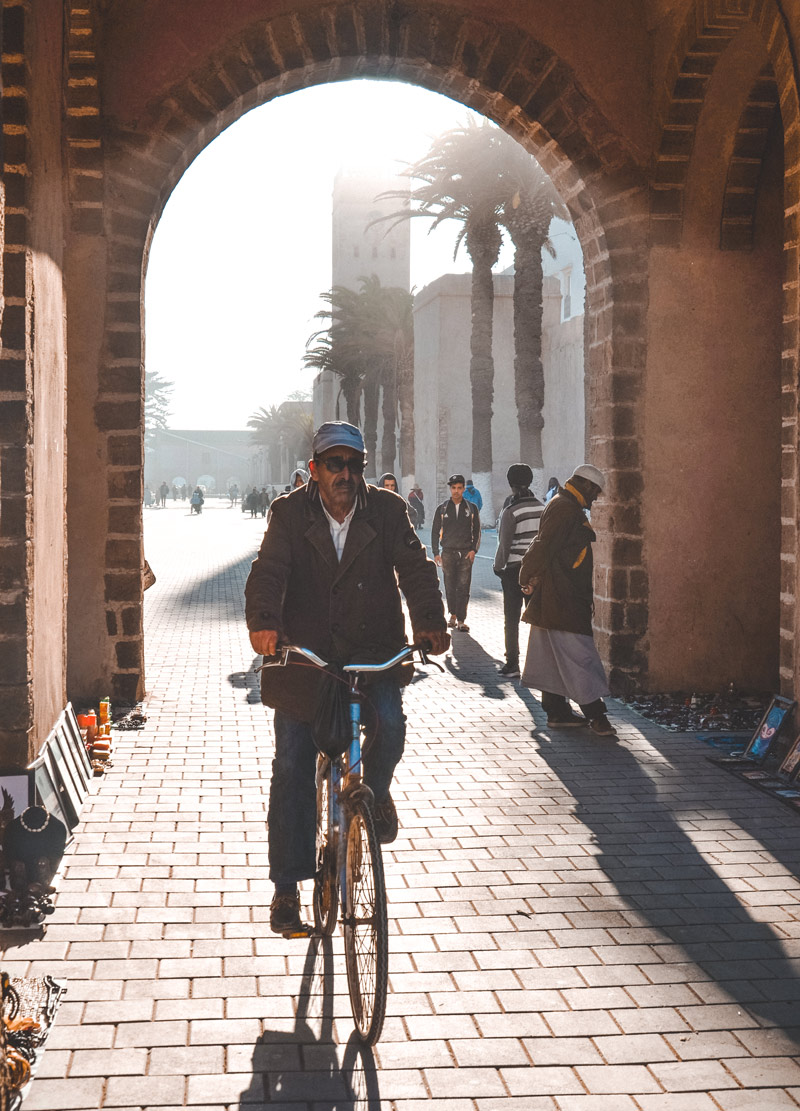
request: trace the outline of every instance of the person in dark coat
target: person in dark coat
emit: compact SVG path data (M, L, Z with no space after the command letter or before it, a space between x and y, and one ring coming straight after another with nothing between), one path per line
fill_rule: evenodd
M449 479L450 499L438 506L434 514L431 533L431 543L435 561L442 567L448 608L450 612L449 625L463 631L469 631L466 618L470 594L472 569L481 538L479 510L464 497L465 483L463 474L454 474Z
M411 507L415 510L417 517L417 527L420 528L424 525L425 517L424 498L422 490L418 485L414 485L410 491L408 500Z
M523 620L532 625L522 683L540 690L548 724L552 728L588 725L598 736L614 735L616 731L608 720L604 698L609 692L604 669L593 640L592 620L593 604L593 567L592 544L596 536L584 511L590 508L605 486L605 475L591 464L582 464L545 507L538 532L523 558L519 576L520 586L529 599ZM584 718L574 714L567 699L572 699L580 705Z
M396 476L390 472L386 472L379 477L376 485L380 488L387 489L399 494L399 488ZM412 526L417 527L417 514L410 502L406 502L406 507Z
M407 641L400 592L407 601L415 642L427 641L435 655L446 651L449 643L436 570L411 526L401 498L363 482L366 454L360 430L345 422L327 422L314 433L309 484L273 500L267 531L246 583L246 618L253 650L267 657L283 642L309 648L328 662L382 662L399 652ZM268 814L270 877L275 886L270 919L272 931L289 936L303 931L297 885L315 874L316 751L311 728L321 673L312 667L292 665L262 670L262 701L275 708L275 748ZM406 732L400 684L404 675L388 673L370 684L363 778L374 794L376 831L384 844L394 839L399 824L390 789L394 769L402 754Z

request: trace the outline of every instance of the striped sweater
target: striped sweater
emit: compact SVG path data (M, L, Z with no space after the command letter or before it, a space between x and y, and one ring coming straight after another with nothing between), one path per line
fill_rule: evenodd
M494 571L498 574L511 565L519 565L524 555L539 529L540 519L544 509L543 505L533 494L529 493L513 501L502 511L498 532L498 545L493 566Z

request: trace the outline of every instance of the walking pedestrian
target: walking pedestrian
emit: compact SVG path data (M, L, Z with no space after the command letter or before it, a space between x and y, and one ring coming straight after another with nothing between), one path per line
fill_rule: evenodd
M524 596L519 580L520 569L523 557L538 531L544 506L529 489L534 474L527 464L517 463L508 468L507 477L511 490L511 496L501 514L498 532L498 544L493 566L494 573L500 578L503 596L505 643L505 664L500 670L500 674L511 677L519 676L519 628Z
M464 498L465 480L463 474L453 474L448 480L450 498L438 506L434 515L431 533L431 543L435 561L442 568L449 616L448 626L463 631L469 631L466 619L469 600L473 563L480 544L480 516L477 507Z
M265 486L262 488L259 495L259 506L262 518L266 517L268 507L270 503L270 499Z
M519 579L523 592L530 596L523 619L531 625L526 661L522 677L523 685L541 690L541 701L550 728L588 726L599 736L612 736L617 732L608 720L604 697L609 693L606 676L593 639L592 620L593 598L593 564L592 545L596 535L585 513L605 488L606 480L603 472L591 464L580 464L566 483L545 507L538 532L522 560ZM584 716L575 715L568 703L569 698L578 703Z
M464 492L464 498L476 506L479 512L483 510L483 497L475 486L471 477L466 480Z
M259 493L255 486L254 486L248 494L247 497L247 509L249 510L251 518L255 518L258 513L260 505L260 500Z
M378 478L377 487L387 489L399 494L399 489L396 476L390 472L386 472ZM412 526L416 527L417 523L417 516L415 511L410 502L406 502L406 507Z
M169 493L169 487L165 480L163 480L159 488L160 506L165 507L166 505L166 500Z
M555 495L558 491L559 487L559 483L557 477L553 476L549 479L547 490L544 499L544 503L547 504Z
M425 518L424 498L422 490L418 485L414 485L411 490L408 499L409 503L416 513L417 517L417 528L423 527Z
M190 501L190 515L193 513L200 515L202 511L202 507L204 503L204 496L199 486L196 486L194 491L191 496Z

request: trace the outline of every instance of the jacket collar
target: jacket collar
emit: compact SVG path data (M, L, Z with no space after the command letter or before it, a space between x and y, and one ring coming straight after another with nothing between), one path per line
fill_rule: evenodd
M306 488L307 504L309 510L310 524L305 533L306 539L312 544L332 570L335 580L342 576L369 542L378 534L369 522L369 518L365 511L368 507L366 483L362 480L357 490L355 512L349 526L341 563L337 558L336 552L331 535L329 523L323 508L317 483L311 480Z
M312 477L305 487L306 495L308 504L317 507L321 512L322 504L318 484ZM367 486L362 476L356 491L356 508L357 512L367 507Z

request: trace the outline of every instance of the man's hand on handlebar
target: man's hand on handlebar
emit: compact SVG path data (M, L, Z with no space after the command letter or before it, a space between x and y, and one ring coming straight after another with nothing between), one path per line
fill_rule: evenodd
M277 653L278 641L278 630L260 630L258 631L251 631L249 635L252 648L258 654L265 656L273 656Z
M421 631L415 635L415 641L420 644L429 644L428 653L434 655L444 654L450 646L450 634L445 630L438 630L434 631Z

